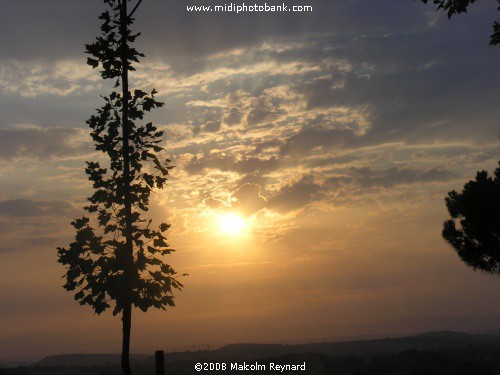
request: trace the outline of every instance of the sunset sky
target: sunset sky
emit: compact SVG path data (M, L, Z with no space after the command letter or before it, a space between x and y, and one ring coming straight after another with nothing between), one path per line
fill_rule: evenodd
M448 20L445 13L414 0L290 0L286 3L313 5L311 13L189 13L186 5L223 5L224 1L190 0L144 0L136 15L134 30L143 32L135 47L146 55L131 76L132 88L156 89L165 106L147 118L164 130L165 154L175 166L165 190L153 193L151 214L155 221L172 223L168 242L178 251L168 259L178 272L190 274L182 279L186 289L175 295L176 308L165 311L133 312L132 352L139 353L242 342L303 342L445 330L475 331L500 328L500 279L468 269L441 237L441 225L448 215L443 200L449 190L458 189L481 169L493 172L500 158L500 47L488 46L498 4L494 1L473 4L468 13ZM0 362L20 359L37 360L46 355L68 353L119 353L121 346L121 320L107 312L97 318L89 307L80 307L62 287L64 269L57 261L56 247L69 245L73 236L72 219L78 218L92 190L84 171L84 161L102 159L94 150L85 122L102 103L99 96L111 93L112 85L85 63L84 46L98 36L102 0L0 1Z

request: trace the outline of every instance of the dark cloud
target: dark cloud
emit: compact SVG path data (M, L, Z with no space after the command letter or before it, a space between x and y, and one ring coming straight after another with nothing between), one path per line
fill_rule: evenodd
M203 127L202 126L202 131L209 133L214 133L218 132L221 128L221 122L219 121L207 121Z
M499 55L489 51L477 51L478 59L472 51L469 57L454 55L463 54L464 49L455 47L456 52L446 54L440 51L437 55L427 54L427 62L410 65L403 53L399 52L394 53L394 46L385 43L384 49L392 53L391 64L378 66L377 57L366 53L363 64L358 66L354 65L352 71L341 75L303 82L295 85L294 90L305 97L308 109L342 106L352 108L366 108L370 121L370 127L367 132L365 142L371 144L394 141L416 142L425 142L438 139L449 141L462 139L469 136L481 142L497 133L500 111L494 102L498 85L497 79L492 77L493 65L500 63ZM474 124L475 132L471 133L471 124ZM352 63L351 56L347 55L347 59ZM410 39L407 44L414 46ZM450 50L441 46L442 51ZM422 44L421 50L427 51Z
M261 193L266 196L267 196L267 194L265 190L266 185L269 181L269 177L260 173L253 173L249 174L245 174L239 179L235 182L235 186L242 186L246 184L257 185L261 187L262 191Z
M472 136L488 138L497 130L499 113L495 101L498 82L492 75L498 64L498 51L487 46L493 7L489 5L475 5L473 13L460 17L457 22L448 22L444 14L436 13L430 6L418 3L408 4L392 0L377 5L368 1L343 1L336 2L310 1L315 10L310 14L194 14L186 11L184 2L165 3L157 1L142 5L137 17L137 29L143 31L138 47L173 69L173 76L180 77L202 72L207 73L220 67L241 67L263 62L314 64L316 71L296 75L285 69L278 74L270 72L265 80L261 74L238 74L234 77L224 77L217 81L218 92L212 92L214 82L208 83L210 93L202 94L198 88L185 94L190 97L226 95L242 88L259 98L246 114L248 123L254 125L271 121L280 113L279 104L262 95L264 89L291 81L291 87L306 97L308 108L354 107L359 106L370 108L372 124L365 141L373 143L397 140L414 140L447 139L453 129L456 140L470 135L471 123L481 129ZM83 61L83 44L94 39L99 23L97 16L103 7L100 1L71 5L61 0L55 0L49 4L25 1L1 3L0 42L5 48L0 51L0 59L7 53L9 59L45 60L50 66L51 59L62 60L76 56ZM228 125L239 124L246 113L232 102L219 119L193 118L194 131L217 132L221 120ZM70 74L60 80L48 79L55 89L66 90L72 81ZM185 121L185 108L170 108L169 120ZM50 15L54 22L46 23L40 15ZM348 68L340 68L334 64L343 61ZM439 121L448 123L440 127L432 126ZM226 53L231 49L239 51L233 55ZM23 13L23 23L15 20ZM40 38L52 43L40 43ZM7 118L18 117L8 113Z
M271 171L277 168L280 163L276 157L272 157L267 159L262 159L258 157L244 157L238 160L234 155L218 154L212 154L199 157L195 156L186 164L185 169L188 172L192 174L200 173L205 169L217 169L223 171L228 171L237 172L240 174L263 173Z
M207 206L214 209L225 206L228 206L227 202L225 202L222 200L216 198L210 197L208 198L203 200L203 203Z
M354 182L358 184L362 187L384 187L386 188L401 184L411 184L423 182L449 181L457 176L448 170L434 168L427 170L417 170L405 168L396 168L396 167L383 170L376 170L366 167L364 168L351 168L350 175Z
M217 154L207 155L199 157L195 156L185 165L185 169L188 173L192 174L196 174L201 172L205 169L217 169L225 171L233 170L232 169L234 166L235 160L234 156L221 155Z
M65 200L39 200L24 198L12 198L0 200L0 235L2 238L0 245L0 252L25 251L36 249L45 249L50 248L54 249L61 240L65 242L69 239L67 229L69 229L71 219L82 214L71 203Z
M169 59L179 71L191 71L203 69L207 65L201 57L233 48L245 48L267 40L288 37L297 38L312 33L348 34L357 35L387 34L395 30L415 30L429 23L426 14L430 9L421 4L408 4L395 0L375 4L368 1L351 1L343 0L332 2L321 0L311 0L306 3L314 7L312 13L194 13L186 11L186 1L171 2L155 1L143 4L136 15L136 27L144 33L139 40L142 48L147 54ZM94 40L99 23L97 17L104 7L100 0L75 3L62 0L41 3L21 0L16 2L0 1L0 43L3 47L0 58L9 50L9 57L30 59L48 56L55 59L81 56L83 44ZM221 5L217 0L205 0L202 5ZM485 32L490 32L491 22L486 21ZM282 1L267 1L268 4L282 4ZM486 14L491 9L484 7ZM482 13L482 18L491 19Z
M422 183L441 182L448 181L457 177L454 173L448 170L434 168L425 170L419 169L404 168L374 169L367 167L356 168L351 166L344 175L337 175L326 179L322 186L325 189L330 190L348 186L351 193L355 190L360 191L366 190L372 188L390 188L399 185L404 185Z
M351 129L327 129L319 127L307 127L298 133L285 140L280 148L280 155L305 155L310 154L312 150L316 148L327 149L336 147L353 146L358 139L358 138Z
M257 98L251 107L246 119L247 120L247 124L251 126L256 125L274 120L280 114L284 114L285 112L279 109L279 103L275 100L266 95L262 95L258 98Z
M83 130L75 128L59 127L49 127L45 128L34 126L24 126L4 129L0 129L0 160L11 160L17 158L29 158L43 160L48 160L54 158L75 157L92 152L90 141L86 139L86 134Z
M157 2L149 7L143 7L143 18L138 18L138 26L149 39L144 39L145 47L158 51L158 47L154 48L161 36L163 57L169 59L178 74L189 74L206 69L207 65L205 57L230 49L249 49L265 42L272 44L284 40L296 43L306 40L309 35L328 34L338 39L343 44L323 45L321 47L333 47L337 56L341 58L343 53L361 56L357 59L362 63L368 62L362 52L363 45L354 42L366 43L375 56L380 56L380 61L393 59L394 53L388 48L379 48L371 38L380 36L389 39L395 35L415 35L418 43L406 37L402 39L396 51L400 50L398 57L406 55L408 61L425 61L426 57L417 46L422 45L432 39L445 46L467 42L473 45L472 40L483 41L486 48L491 31L492 14L495 14L495 4L476 5L474 14L461 17L459 22L450 25L444 13L439 13L435 16L432 7L417 3L406 3L396 0L390 0L383 3L375 3L368 1L353 1L343 0L332 2L321 0L311 0L307 2L314 7L313 13L258 14L254 13L232 14L228 13L194 14L185 11L185 3L179 2L164 4ZM294 54L289 51L277 51L286 59ZM217 0L206 0L204 4L217 4ZM305 60L309 54L306 50L301 58ZM445 49L436 46L431 52ZM197 28L188 27L196 23ZM161 21L153 21L161 16ZM154 30L150 24L155 24Z
M207 108L203 107L195 107L195 109L190 111L189 116L190 120L193 125L193 133L196 135L200 133L217 133L221 128L221 113L220 109L216 108Z
M258 157L252 157L246 158L246 157L234 163L234 170L241 174L256 173L263 173L275 170L280 165L280 161L276 157L272 157L267 159L262 159Z
M317 199L322 190L322 186L314 182L313 176L304 176L298 181L286 185L280 189L277 193L270 197L268 201L270 208L279 212L287 212L302 208Z
M269 140L261 141L257 142L254 146L255 148L253 152L256 154L259 154L272 148L277 148L282 145L282 142L278 139L271 139Z
M366 167L364 168L349 168L346 174L339 176L333 176L318 182L312 175L305 175L298 181L285 185L267 199L266 207L284 213L295 210L301 209L314 202L321 202L326 196L330 192L337 190L342 190L349 195L360 193L368 193L370 188L389 188L398 185L449 181L457 176L448 170L434 168L426 170L421 170L406 168L393 168L377 170ZM255 197L255 193L251 196Z
M261 186L254 184L246 183L237 189L232 195L237 201L233 203L233 206L237 207L240 211L247 215L251 215L266 206L267 200L262 194Z
M17 248L13 246L8 246L0 245L0 253L9 253L14 251L18 249Z
M74 213L75 211L74 207L69 202L60 200L46 201L36 201L29 199L20 198L16 199L0 200L0 215L11 218L23 218L47 216L67 216Z
M234 107L232 108L231 108L227 115L223 118L223 122L229 126L239 125L241 122L242 118L242 114L238 108Z
M352 163L359 160L359 156L355 154L348 153L344 153L337 156L324 158L325 157L313 158L306 161L304 164L311 168L318 168L331 166L339 164L345 164Z

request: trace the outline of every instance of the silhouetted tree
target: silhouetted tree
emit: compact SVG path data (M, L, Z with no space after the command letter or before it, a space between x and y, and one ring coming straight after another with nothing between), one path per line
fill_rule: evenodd
M468 6L473 3L477 0L431 0L434 4L438 5L437 10L442 9L446 11L449 19L455 14L466 13ZM500 22L498 21L494 21L493 28L493 33L490 38L490 45L495 45L500 43ZM420 0L426 4L430 1L428 0ZM500 11L500 6L496 9ZM499 4L500 4L500 0L497 0Z
M154 99L155 89L149 94L140 90L129 91L129 71L135 70L132 65L145 55L130 47L140 33L132 34L130 27L134 20L132 16L142 0L138 1L129 14L126 4L131 0L103 0L108 9L101 14L101 34L94 43L86 45L86 53L91 54L86 62L94 68L100 66L102 79L116 79L115 88L121 86L121 92L114 91L108 96L104 96L104 105L86 122L92 130L91 135L95 143L95 149L106 154L108 160L103 167L99 162L87 162L85 172L93 183L94 193L89 199L90 204L83 209L89 214L71 222L76 231L75 240L66 248L58 248L58 260L66 269L64 289L77 292L73 297L82 305L90 305L97 315L113 306L113 315L122 314L123 338L121 365L124 374L131 374L129 359L132 306L138 307L145 312L151 307L164 309L168 306L174 306L172 293L174 289L180 289L183 285L175 279L176 273L165 261L165 255L171 253L164 235L170 225L163 223L156 229L151 228L152 221L143 218L148 208L150 194L153 189L162 189L167 179L170 161L161 162L156 155L163 149L160 145L162 134L151 122L140 126L137 122L148 112L163 105Z
M465 184L461 194L454 191L449 192L445 200L451 219L444 222L442 234L444 239L455 249L462 260L470 267L490 273L500 274L500 166L494 171L494 177L489 177L486 171L477 172L476 178Z

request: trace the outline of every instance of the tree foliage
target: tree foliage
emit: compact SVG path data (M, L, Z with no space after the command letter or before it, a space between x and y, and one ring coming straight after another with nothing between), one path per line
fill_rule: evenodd
M451 18L454 14L466 13L469 5L476 2L476 0L432 0L432 3L437 5L437 10L442 9L447 12L448 18ZM490 45L495 45L500 43L500 21L498 20L493 22L493 33L490 38ZM427 4L430 0L422 0L423 3ZM500 11L500 6L496 9ZM500 4L500 0L496 1Z
M475 179L465 184L461 194L454 191L449 192L445 200L451 219L444 222L442 234L444 239L455 249L462 260L471 267L490 273L500 274L500 166L494 171L494 177L490 177L486 171L478 172Z
M64 265L66 269L64 289L75 292L74 298L82 305L90 305L98 315L112 306L114 316L132 305L146 312L151 307L162 309L174 305L172 291L182 287L173 268L164 260L172 251L167 243L166 235L169 225L164 222L154 228L152 221L144 218L148 209L151 191L164 188L171 167L168 160L160 160L157 155L161 150L162 132L150 122L142 123L146 113L163 105L155 99L156 90L148 93L138 89L128 91L128 72L135 70L133 66L144 55L129 46L140 34L129 31L134 19L123 13L122 3L118 0L103 0L109 8L98 17L103 21L100 35L94 43L86 45L87 63L94 68L100 67L102 79L116 79L115 87L122 86L122 92L115 92L103 97L104 105L87 121L96 150L105 154L107 162L103 165L99 162L86 162L85 171L93 185L94 193L88 199L89 203L84 209L87 213L71 223L76 232L75 240L67 247L58 248L58 262Z

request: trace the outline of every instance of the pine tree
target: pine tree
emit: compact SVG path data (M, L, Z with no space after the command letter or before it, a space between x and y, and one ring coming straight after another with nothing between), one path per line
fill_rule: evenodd
M445 199L447 208L451 218L443 223L442 237L453 247L461 259L469 266L487 273L500 274L500 161L499 166L495 171L493 176L489 176L486 170L477 172L475 180L472 180L465 184L462 192L451 191Z
M164 104L155 100L155 89L149 94L140 90L129 91L129 72L135 70L133 66L143 55L130 46L141 33L131 33L130 27L134 20L132 16L142 0L138 1L132 11L128 14L127 4L129 0L103 0L108 9L101 14L101 34L94 43L86 45L86 51L90 56L86 62L94 68L101 67L101 78L115 80L115 88L121 87L121 92L114 91L108 96L103 96L104 105L87 121L96 150L104 153L108 160L104 167L98 162L86 162L85 171L93 185L94 193L89 199L90 204L83 209L89 214L70 223L76 231L75 240L66 248L58 248L58 262L63 264L66 268L64 289L77 292L73 297L82 305L90 305L97 315L113 306L113 315L122 314L123 338L121 363L123 374L131 374L129 356L132 306L137 307L145 312L151 307L162 309L174 305L172 291L182 287L173 268L165 262L165 256L173 251L167 244L165 234L170 225L162 222L157 229L153 229L151 220L145 219L151 191L164 188L170 168L169 160L161 162L156 154L164 149L160 146L162 134L151 122L142 125L138 124L147 112Z

